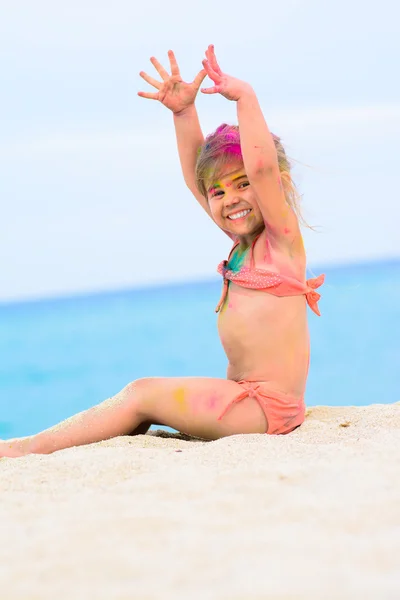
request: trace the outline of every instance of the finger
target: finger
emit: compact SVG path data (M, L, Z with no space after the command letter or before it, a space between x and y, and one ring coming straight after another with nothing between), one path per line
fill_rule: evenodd
M151 57L150 60L153 65L156 69L159 74L164 81L168 79L169 78L169 74L168 73L155 57Z
M220 75L222 74L222 72L217 61L215 54L214 45L209 45L209 46L206 53L208 59L214 71Z
M204 69L200 71L194 80L193 85L194 83L195 88L198 89L203 81L207 75L207 73L205 69Z
M201 92L205 94L212 94L219 93L220 91L220 86L214 86L210 88L201 88Z
M139 91L138 94L138 96L148 99L158 100L158 93L143 92Z
M168 53L169 61L170 61L171 73L172 76L176 76L180 77L180 73L178 65L173 51L169 49Z
M214 71L208 60L203 60L202 62L203 66L206 71L208 76L215 82L213 83L219 83L221 79L220 75Z
M146 73L142 71L139 74L145 81L154 87L159 90L160 89L162 84L158 81L150 76Z

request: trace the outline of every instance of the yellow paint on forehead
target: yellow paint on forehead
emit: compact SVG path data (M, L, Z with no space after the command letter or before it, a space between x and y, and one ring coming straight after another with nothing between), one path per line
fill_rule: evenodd
M177 403L181 411L184 411L186 408L186 400L185 398L186 392L184 387L179 387L173 392L173 396Z
M244 169L239 169L226 174L220 179L216 181L211 185L210 190L213 189L223 189L227 187L230 187L235 180L246 176ZM224 184L222 180L226 179L229 180Z

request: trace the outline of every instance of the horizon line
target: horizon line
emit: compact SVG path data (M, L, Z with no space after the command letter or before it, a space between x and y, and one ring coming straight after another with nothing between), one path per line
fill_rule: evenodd
M103 289L97 289L81 291L77 290L70 292L57 293L40 296L36 296L5 299L0 299L0 309L30 304L48 303L68 301L76 299L89 299L97 296L102 297L117 295L133 292L148 292L153 290L168 289L195 286L207 284L213 284L220 281L220 275L214 275L216 276L193 279L183 279L159 282L144 283L127 287L119 287ZM371 259L363 261L342 263L335 263L323 265L319 264L307 266L306 270L309 272L315 270L323 272L329 272L341 270L346 271L357 268L358 269L372 268L380 265L386 267L392 265L400 266L400 255L395 257Z

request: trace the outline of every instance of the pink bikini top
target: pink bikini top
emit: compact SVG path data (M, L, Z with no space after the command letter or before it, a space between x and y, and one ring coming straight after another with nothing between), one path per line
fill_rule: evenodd
M254 257L253 252L258 236L253 242L251 249L251 254L250 267L246 266L241 267L239 271L234 271L228 268L229 259L233 251L239 242L235 243L227 260L222 261L218 266L218 272L224 277L224 283L221 298L214 312L219 312L225 301L228 290L229 281L246 288L262 290L276 296L284 296L305 295L308 304L315 314L320 316L320 312L317 304L321 296L314 290L323 284L325 277L324 273L315 278L309 279L305 282L300 281L292 277L266 270L254 267Z

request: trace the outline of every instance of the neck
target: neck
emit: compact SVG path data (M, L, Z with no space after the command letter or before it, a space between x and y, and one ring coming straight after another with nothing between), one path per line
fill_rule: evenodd
M255 238L259 236L265 228L265 226L263 222L256 230L248 234L246 234L242 236L237 236L237 239L239 243L239 249L244 250L251 246L255 239Z

